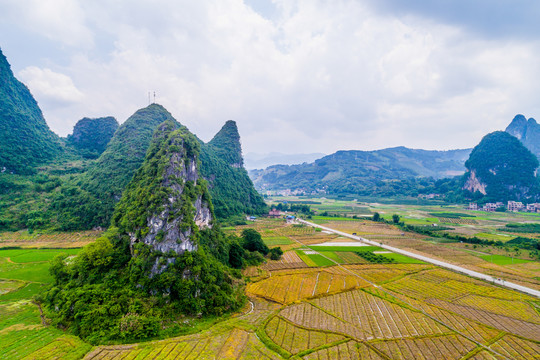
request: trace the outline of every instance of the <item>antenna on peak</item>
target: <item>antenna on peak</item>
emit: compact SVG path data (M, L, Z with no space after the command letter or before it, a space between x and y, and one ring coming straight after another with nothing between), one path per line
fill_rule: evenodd
M154 94L154 103L156 103L155 99L156 101L156 94L155 90L153 96Z
M151 102L150 91L149 93L148 91L148 103L150 106Z

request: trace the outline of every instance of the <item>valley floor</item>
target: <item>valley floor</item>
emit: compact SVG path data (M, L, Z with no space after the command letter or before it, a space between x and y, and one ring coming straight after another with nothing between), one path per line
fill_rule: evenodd
M19 359L75 358L97 359L341 359L540 359L540 299L457 273L374 246L354 246L349 239L298 224L288 224L281 219L259 219L248 225L227 229L238 233L249 227L258 230L269 247L280 246L285 252L282 259L246 269L244 273L249 280L245 291L251 301L239 314L196 334L163 340L136 344L92 347L79 339L42 324L37 306L30 301L32 289L50 281L49 277L40 275L51 255L31 249L0 250L0 276L3 293L0 297L0 358ZM528 261L518 264L496 265L469 251L431 242L426 237L404 234L393 226L361 220L324 220L326 226L350 233L355 232L364 237L426 254L467 267L480 268L489 264L495 272L504 272L531 286L537 286L538 261ZM379 255L366 258L365 251Z

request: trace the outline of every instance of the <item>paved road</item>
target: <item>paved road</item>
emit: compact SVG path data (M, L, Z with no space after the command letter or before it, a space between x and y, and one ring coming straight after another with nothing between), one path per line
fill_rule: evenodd
M366 239L359 236L352 235L347 233L310 222L300 219L297 220L307 225L319 228L354 240L359 241L386 249L393 252L402 254L413 258L458 272L499 285L526 293L540 298L540 291L500 279L455 265L420 255L408 251L382 244L378 242Z

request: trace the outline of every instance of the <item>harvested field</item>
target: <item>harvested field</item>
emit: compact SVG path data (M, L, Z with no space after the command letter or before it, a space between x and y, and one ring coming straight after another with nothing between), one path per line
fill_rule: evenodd
M42 248L80 248L96 240L104 232L93 230L91 231L70 232L43 234L34 233L30 235L27 231L9 232L0 233L0 247Z
M347 265L346 268L351 270L363 278L374 283L379 284L402 277L406 275L434 268L432 265L422 264L367 264L365 265Z
M208 332L201 334L135 345L105 346L101 346L96 348L84 358L88 360L92 360L111 359L115 358L122 359L161 359L165 360L174 359L215 359L218 353L220 358L243 359L279 359L279 357L266 348L257 338L254 334L237 328L231 330L219 333Z
M462 224L471 225L475 225L479 223L476 220L468 218L446 218L442 217L438 220L442 223L446 223L464 225Z
M312 330L308 330L295 326L288 321L276 316L270 320L265 328L266 335L276 344L291 354L297 354L303 351L323 346L329 344L341 342L346 339L344 336L323 331Z
M469 306L458 305L447 301L435 299L431 299L427 302L436 306L455 313L472 320L477 321L497 329L521 336L525 338L540 341L540 325L536 323L520 320L511 317L500 315L479 309L475 307Z
M358 327L367 333L371 335L368 339L387 339L451 333L449 329L437 323L421 313L407 309L393 302L387 301L360 290L356 290L314 300L313 303L325 311Z
M295 251L286 251L282 256L280 260L270 260L265 264L261 266L262 269L267 270L277 270L288 269L303 268L307 268L308 266L298 255Z
M377 351L365 344L351 341L332 347L314 352L305 356L303 359L310 360L322 360L345 359L385 360L386 358L381 356Z
M408 339L403 339L392 341L373 342L373 346L380 351L392 359L424 359L428 360L435 359L460 359L472 350L476 348L476 344L458 335L448 335L448 336Z
M335 267L326 269L318 269L298 271L293 274L274 273L271 277L255 283L248 284L246 291L249 295L258 296L276 302L283 304L291 303L300 300L357 288L369 286L370 284L344 270Z

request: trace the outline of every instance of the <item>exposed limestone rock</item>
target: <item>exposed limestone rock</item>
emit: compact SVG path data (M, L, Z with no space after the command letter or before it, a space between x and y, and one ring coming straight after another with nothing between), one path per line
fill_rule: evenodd
M212 226L213 215L205 180L199 176L199 143L185 128L174 131L174 125L166 122L156 130L153 141L144 163L135 175L119 205L113 221L125 226L131 240L131 251L135 255L135 244L140 242L145 244L159 254L151 271L151 277L163 271L174 259L166 255L174 256L189 251L195 251L198 247L198 231Z
M487 194L486 189L486 185L479 180L476 176L476 174L474 170L470 172L470 175L463 187L464 189L468 190L473 193L477 191L485 195Z

